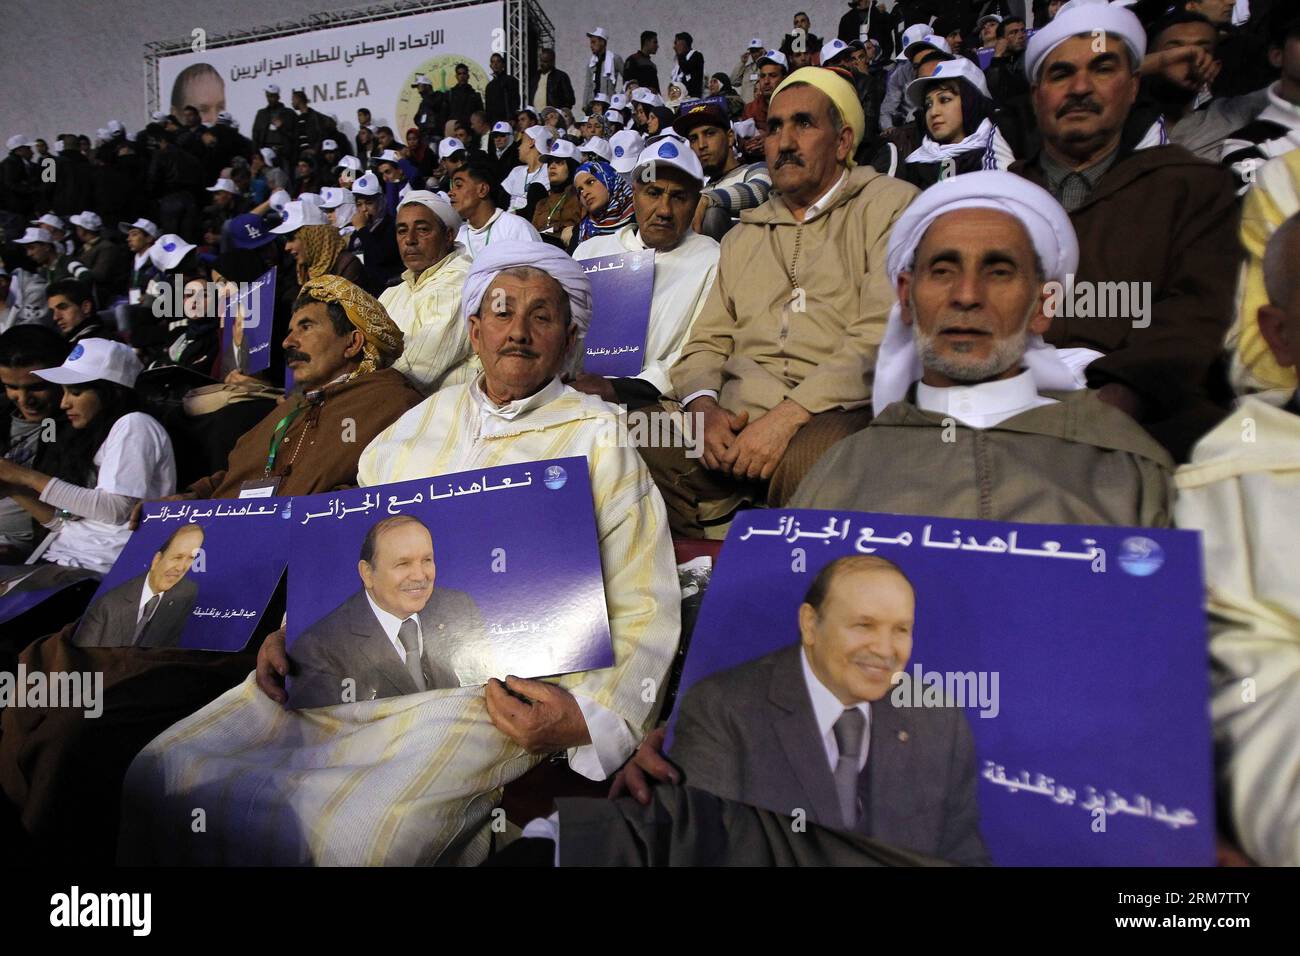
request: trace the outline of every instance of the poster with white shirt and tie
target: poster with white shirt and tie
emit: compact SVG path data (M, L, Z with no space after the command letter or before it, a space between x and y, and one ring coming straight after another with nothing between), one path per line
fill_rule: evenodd
M1199 535L1188 531L1107 526L1043 525L819 510L753 510L738 515L721 550L689 648L674 709L667 753L685 769L686 783L815 823L858 832L906 850L961 863L1036 866L1209 866L1216 857L1206 632ZM864 705L864 719L844 717Z
M591 283L593 310L592 322L584 340L583 372L612 377L634 377L645 366L645 346L654 289L655 250L645 249L588 259L582 262L583 271Z
M252 499L146 502L143 507L140 523L93 597L72 640L76 645L90 647L180 648L232 652L245 648L261 621L285 570L293 499L269 497Z
M290 706L303 709L477 685L496 677L538 678L605 668L614 664L588 469L585 458L566 458L490 468L390 484L295 498L288 583L287 649L292 665L287 687Z

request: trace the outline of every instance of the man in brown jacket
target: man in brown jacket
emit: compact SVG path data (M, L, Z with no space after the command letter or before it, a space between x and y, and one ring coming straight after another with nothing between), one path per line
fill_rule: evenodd
M722 537L735 511L746 501L782 505L817 458L837 440L866 425L870 417L871 373L892 296L883 264L891 225L916 194L914 187L852 163L865 127L862 111L851 83L833 69L806 68L793 73L772 95L765 148L775 187L767 203L745 213L723 242L716 281L670 376L673 392L688 412L703 415L703 457L688 458L683 448L641 449L667 504L673 534L688 537Z
M1030 40L1027 58L1034 107L1044 143L1040 152L1011 169L1048 190L1070 213L1080 244L1079 268L1045 338L1052 345L1089 347L1105 354L1088 366L1087 381L1101 399L1135 417L1176 459L1185 460L1192 444L1222 417L1223 341L1232 317L1234 289L1241 253L1236 236L1238 216L1230 174L1180 147L1166 144L1156 116L1134 108L1145 37L1135 16L1125 9L1104 5L1068 11ZM1125 293L1128 307L1112 308L1119 299L1104 303L1110 290Z

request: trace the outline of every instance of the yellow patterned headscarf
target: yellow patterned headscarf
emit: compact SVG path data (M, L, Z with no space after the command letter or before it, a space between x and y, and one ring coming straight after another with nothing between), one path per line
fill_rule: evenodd
M304 283L311 279L329 274L337 256L346 247L347 241L339 233L335 227L328 225L304 225L295 232L293 238L298 246L298 253L296 257L298 281Z
M392 320L381 303L358 286L339 276L323 275L309 280L301 287L300 294L325 303L338 303L344 310L349 320L365 337L364 358L356 374L364 374L388 367L403 353L404 335Z

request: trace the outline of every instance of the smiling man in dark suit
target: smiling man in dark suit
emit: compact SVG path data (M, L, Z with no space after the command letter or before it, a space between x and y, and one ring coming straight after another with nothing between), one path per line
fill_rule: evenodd
M204 530L196 525L185 525L173 532L160 546L152 558L149 571L111 589L90 607L74 639L75 644L87 647L174 647L178 645L196 601L198 586L187 575L204 542Z
M904 669L911 655L916 592L899 567L877 556L855 555L831 561L813 580L798 611L800 642L694 683L679 702L670 764L654 752L664 739L656 730L625 769L640 765L636 775L620 773L610 796L626 791L636 799L601 800L572 798L557 800L558 819L534 821L511 849L517 862L547 865L670 865L700 861L708 865L923 865L938 862L983 866L991 862L978 828L976 760L971 733L961 708L952 706L908 708L894 704L913 700Z
M288 648L292 668L289 689L289 705L301 709L462 686L462 677L477 669L487 644L480 614L471 596L459 590L434 587L436 571L432 538L428 528L415 516L401 515L379 521L366 533L357 567L364 587L298 637Z

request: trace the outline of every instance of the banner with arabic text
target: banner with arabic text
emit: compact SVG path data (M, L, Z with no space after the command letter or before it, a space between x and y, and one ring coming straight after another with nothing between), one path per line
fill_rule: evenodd
M288 652L295 665L288 687L290 705L305 708L483 683L493 676L543 677L612 666L613 659L587 461L580 457L511 465L294 499L288 593Z
M246 647L282 576L286 567L292 499L268 497L255 499L148 502L143 507L140 524L93 597L73 639L77 645L103 647L175 647L232 652Z
M1111 527L1019 524L884 514L803 510L752 510L737 517L720 553L686 659L678 698L700 680L800 641L799 607L816 573L836 558L868 554L886 558L906 573L916 593L911 655L891 683L898 707L961 706L974 736L981 833L996 865L1211 865L1214 860L1213 765L1208 703L1209 684L1199 536L1195 532Z

